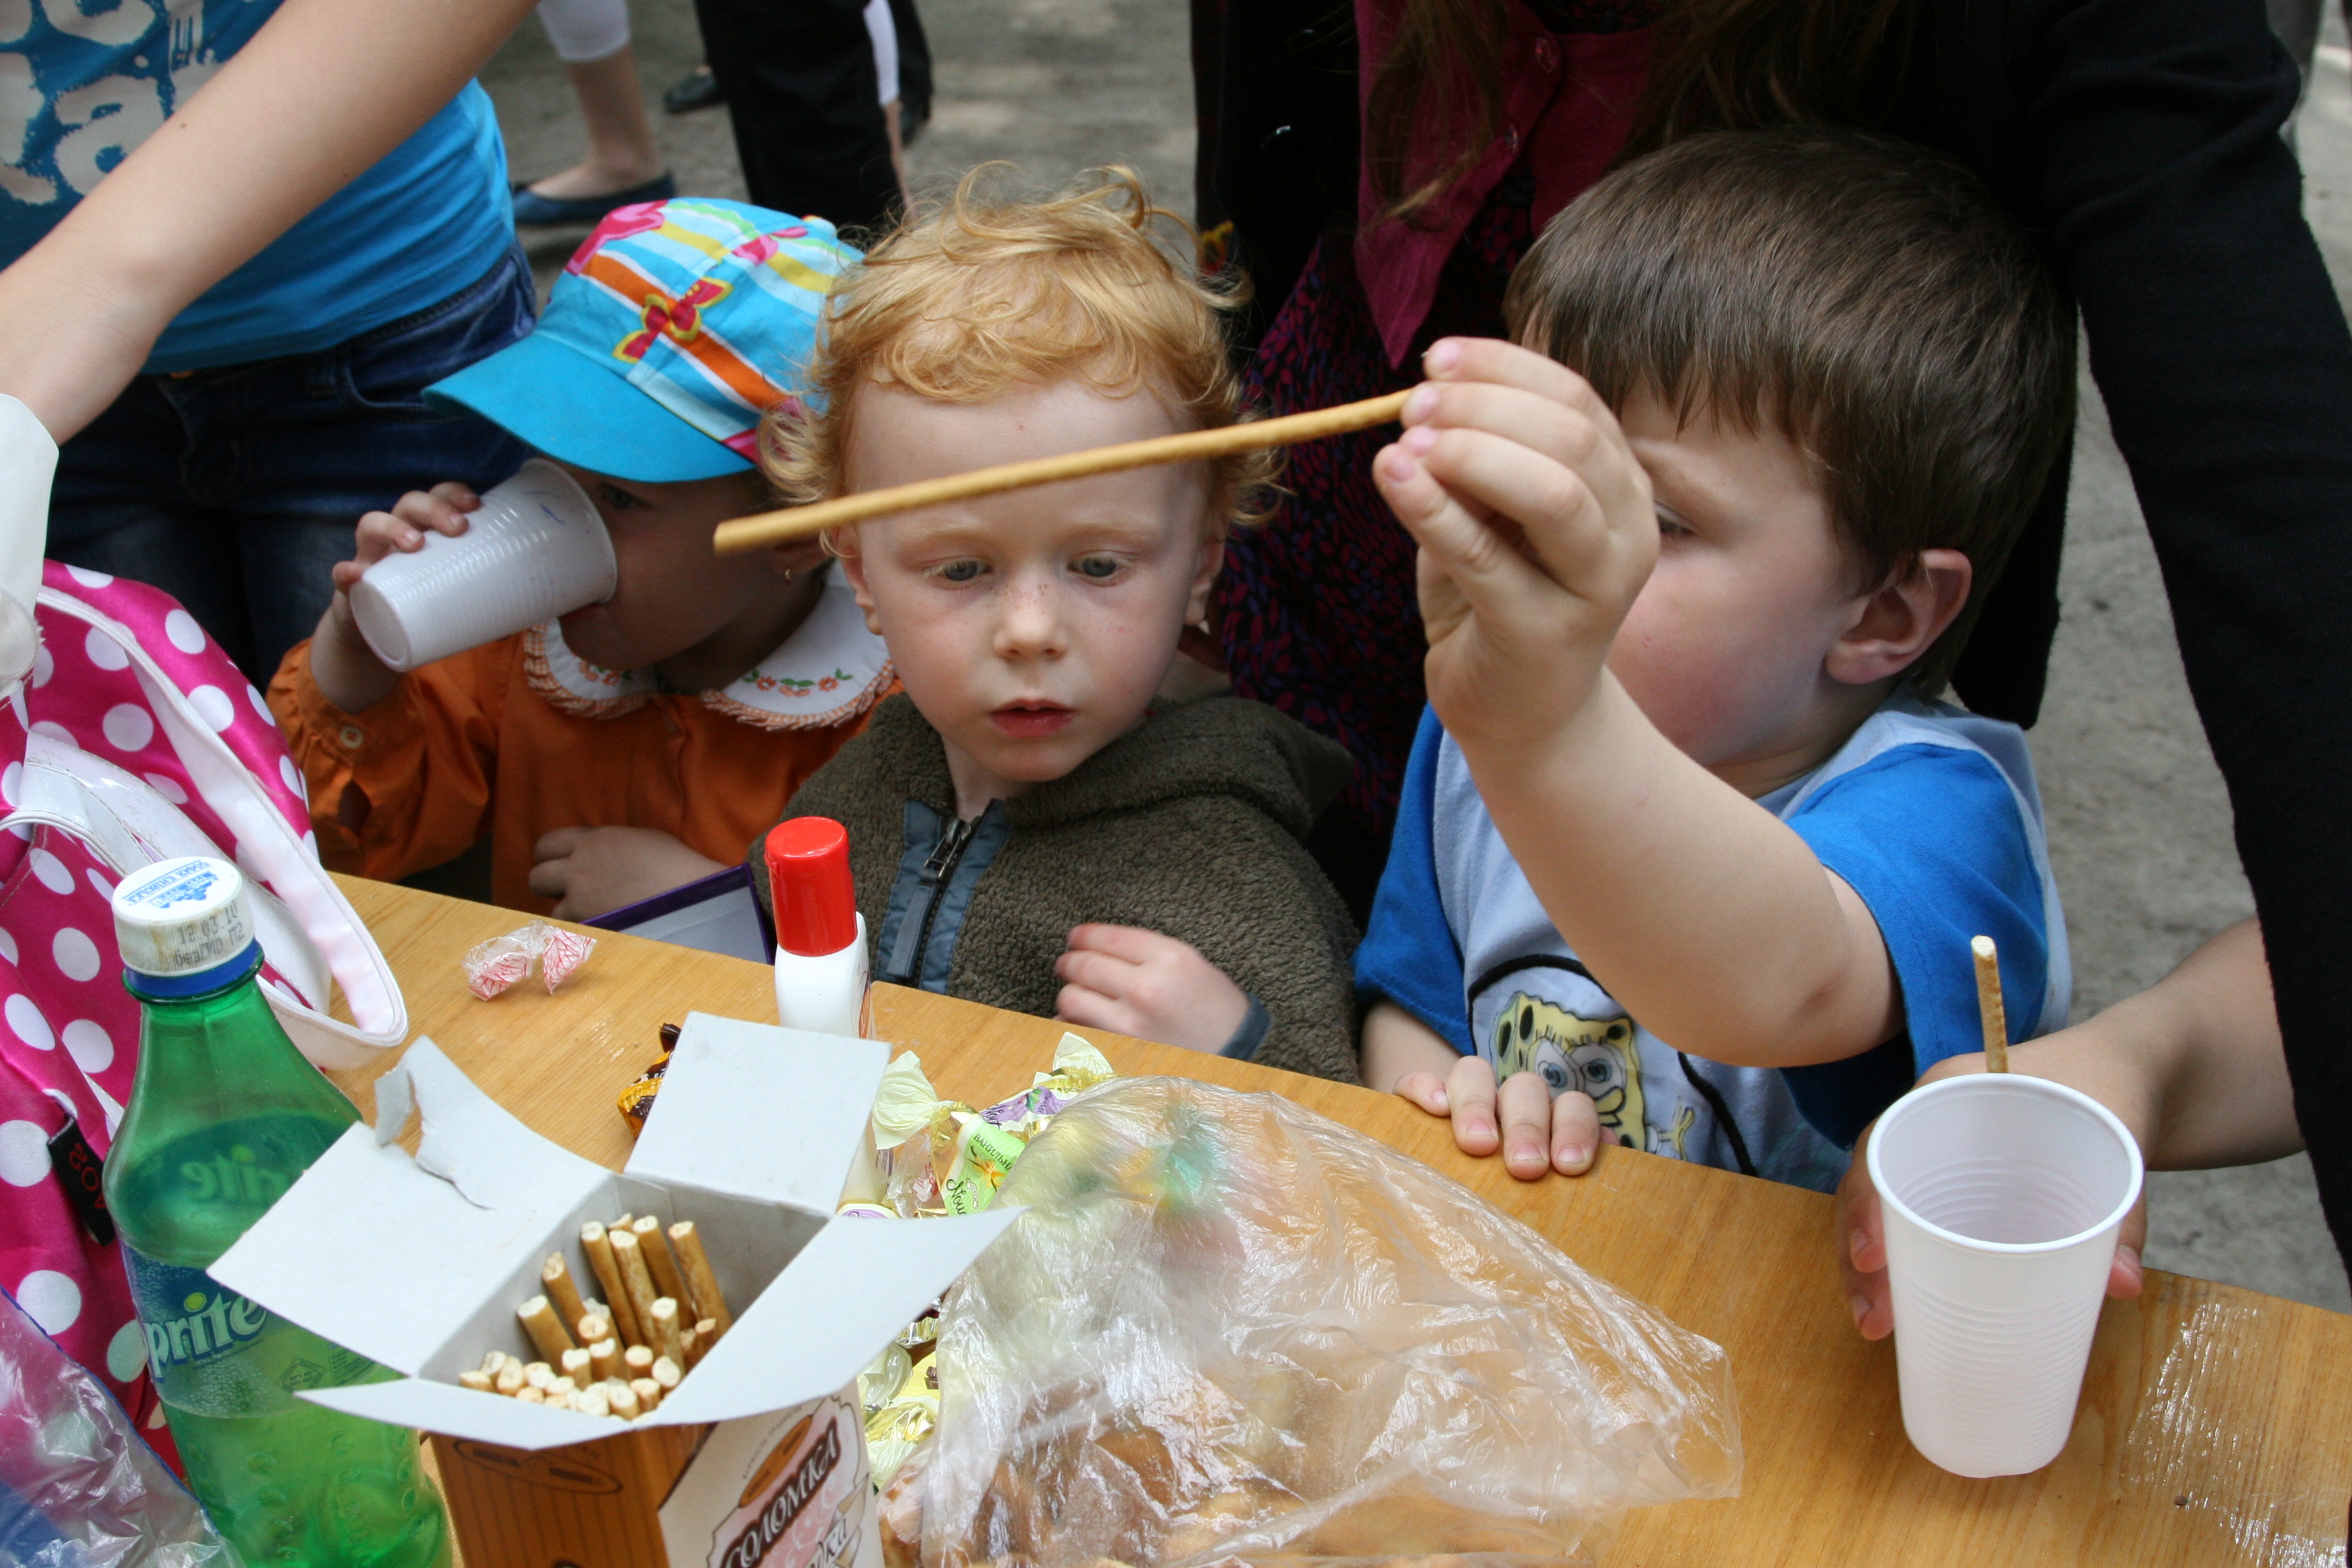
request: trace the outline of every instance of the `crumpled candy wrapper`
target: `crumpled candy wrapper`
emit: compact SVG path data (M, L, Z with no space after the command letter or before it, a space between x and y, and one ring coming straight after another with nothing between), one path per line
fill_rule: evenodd
M517 931L476 945L461 961L470 992L484 1001L492 1000L530 975L534 963L538 964L547 991L551 994L584 962L595 945L595 939L538 920Z
M1031 1089L982 1110L938 1097L914 1052L904 1052L888 1066L878 1091L872 1121L872 1142L891 1206L905 1218L928 1214L970 1214L986 1207L1023 1149L1076 1095L1115 1077L1113 1068L1093 1045L1072 1032L1059 1040L1051 1068L1036 1074ZM935 1157L945 1161L948 1173L942 1179L933 1165Z

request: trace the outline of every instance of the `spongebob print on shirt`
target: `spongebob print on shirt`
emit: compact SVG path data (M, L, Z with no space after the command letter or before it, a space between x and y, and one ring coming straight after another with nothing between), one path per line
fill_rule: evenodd
M1592 1098L1601 1124L1627 1146L1653 1154L1757 1174L1826 1190L1843 1172L1846 1155L1805 1121L1777 1072L1690 1059L1639 1026L1545 925L1544 939L1554 951L1519 953L1467 980L1465 1002L1475 1047L1495 1066L1498 1081L1525 1071L1540 1075L1553 1096L1574 1089ZM1515 945L1533 945L1529 931Z

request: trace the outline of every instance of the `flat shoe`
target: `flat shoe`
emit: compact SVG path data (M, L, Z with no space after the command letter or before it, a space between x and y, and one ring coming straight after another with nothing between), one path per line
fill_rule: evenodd
M724 94L712 72L706 68L691 72L664 92L661 102L666 112L675 115L688 113L719 106L724 101Z
M636 204L665 201L677 195L676 181L667 174L635 188L581 198L554 199L537 195L525 184L516 184L512 193L513 221L520 226L594 225L614 209Z

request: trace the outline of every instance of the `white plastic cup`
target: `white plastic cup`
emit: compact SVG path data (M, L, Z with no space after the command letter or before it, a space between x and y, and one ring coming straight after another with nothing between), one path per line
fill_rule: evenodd
M385 666L404 672L610 598L617 584L616 561L608 531L589 496L559 466L534 457L510 479L483 493L464 533L454 537L426 531L423 547L413 552L393 552L371 566L350 594L354 620L365 642Z
M1879 1118L1866 1148L1867 1171L1882 1204L1904 1426L1916 1449L1943 1469L1972 1479L2030 1473L2054 1460L2067 1442L2121 1225L2140 1194L2144 1169L2136 1140L2109 1110L2074 1089L2026 1075L1983 1073L1950 1078L1912 1090Z

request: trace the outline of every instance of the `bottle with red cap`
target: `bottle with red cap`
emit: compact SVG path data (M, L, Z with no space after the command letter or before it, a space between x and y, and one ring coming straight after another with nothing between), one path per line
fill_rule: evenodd
M856 910L845 828L827 817L805 816L786 820L771 830L763 847L771 883L776 937L775 984L780 1022L788 1027L840 1035L859 1036L868 973L865 923Z

